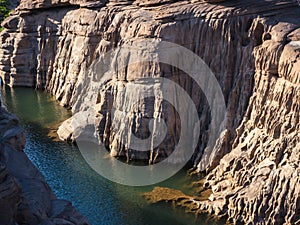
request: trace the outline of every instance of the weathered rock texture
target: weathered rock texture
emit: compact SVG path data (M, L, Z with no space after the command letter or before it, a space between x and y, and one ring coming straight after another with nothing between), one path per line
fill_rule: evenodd
M14 225L18 224L43 225L85 225L89 224L80 213L73 208L70 202L57 199L45 180L43 176L31 162L23 151L25 144L25 136L21 127L19 127L17 118L7 112L1 106L0 111L0 223L4 225Z
M214 207L215 212L229 215L234 222L243 221L249 223L256 221L262 224L300 224L300 136L299 132L300 126L299 120L300 110L300 44L299 39L300 31L299 27L300 21L296 14L285 15L282 21L274 25L267 21L262 22L266 28L262 44L256 47L254 51L256 72L255 77L255 88L242 123L237 130L237 137L234 142L232 151L222 159L219 166L208 175L207 185L211 187L214 193L210 199L217 203Z
M213 190L210 201L199 203L199 209L220 215L226 215L235 222L266 224L299 224L300 199L299 190L299 99L300 10L297 1L262 1L250 0L219 3L206 3L199 1L138 1L66 1L22 1L15 14L4 22L5 31L1 36L2 46L0 68L3 81L12 86L28 86L38 88L44 88L55 95L62 105L70 107L76 112L80 108L91 108L97 111L96 127L99 139L104 142L113 156L125 156L129 159L145 159L152 163L169 155L178 142L180 128L177 115L173 107L162 100L160 86L147 83L136 82L139 78L152 77L165 77L177 82L193 98L201 120L199 142L192 160L199 170L204 170L203 161L213 149L207 149L208 137L211 129L210 110L205 98L200 89L186 74L179 70L163 64L140 63L120 70L104 82L98 84L102 86L97 95L88 96L85 91L91 89L91 80L87 77L89 69L93 62L115 47L131 43L136 40L151 39L169 41L183 46L193 51L203 59L214 73L223 91L227 109L226 119L220 129L222 133L213 151L216 156L214 161L209 165L210 172L207 178L206 187ZM149 136L147 122L152 118L156 119L163 118L167 125L167 136L159 146L143 153L134 151L121 141L126 130L133 130L136 135L143 138ZM155 94L153 99L141 99L137 105L131 104L129 96L141 86ZM71 119L61 127L59 133L63 139L75 139L76 135ZM119 60L129 60L130 56L121 56ZM78 126L84 126L85 118L81 120Z
M143 63L120 70L112 79L108 80L105 86L100 90L99 97L94 99L83 94L83 90L89 90L89 83L85 78L89 68L92 63L114 47L139 39L150 38L173 42L188 48L201 56L214 72L221 85L228 107L227 125L218 149L216 149L217 161L228 151L235 136L235 129L240 124L252 91L254 68L254 58L252 54L253 47L259 41L261 33L252 21L256 14L245 11L223 10L229 7L201 3L203 2L192 3L185 1L136 1L132 2L124 1L111 1L102 7L70 1L69 3L54 2L50 5L45 1L35 1L31 3L24 0L18 10L19 14L6 20L3 25L8 29L2 36L2 70L1 75L5 83L15 86L20 85L46 89L57 97L63 105L72 107L75 112L79 107L81 102L87 99L91 102L85 105L93 106L97 102L95 109L99 111L96 127L99 131L99 137L109 148L112 155L126 156L129 160L133 158L146 159L153 163L170 154L179 139L178 116L172 107L158 97L154 97L155 101L141 98L138 106L134 108L123 103L123 99L130 95L135 88L143 86L148 87L150 92L160 95L160 88L154 85L134 83L138 78L162 76L174 80L187 91L195 103L201 118L201 136L194 159L195 165L200 161L207 144L210 129L210 110L200 89L187 75L177 69L164 65L151 65L147 63ZM141 137L147 136L147 118L164 118L168 127L168 133L164 141L156 148L144 153L132 151L127 146L120 142L123 138L125 131L117 125L123 123ZM65 139L74 139L73 129L67 122L60 131L60 136ZM40 6L47 10L33 11ZM279 10L284 7L274 5L273 8ZM124 118L124 114L130 111L129 117ZM113 116L111 108L117 109ZM248 37L255 32L255 37ZM64 4L59 10L55 8ZM222 53L216 58L217 53Z

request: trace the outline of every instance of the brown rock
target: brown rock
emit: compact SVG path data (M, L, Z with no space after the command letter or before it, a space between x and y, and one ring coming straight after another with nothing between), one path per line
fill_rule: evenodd
M263 1L247 0L213 4L196 1L109 1L100 6L90 1L52 1L52 5L45 1L22 1L17 13L19 21L16 29L17 19L7 20L4 25L7 29L1 37L2 48L0 52L0 75L5 83L14 86L28 86L46 89L55 95L62 105L71 107L75 114L80 109L91 109L83 116L76 114L72 118L80 123L73 123L71 118L58 131L63 139L74 139L90 121L95 121L93 126L98 132L98 139L106 145L113 156L123 156L128 159L145 159L152 163L168 157L178 142L180 128L178 116L173 107L161 100L161 88L153 84L137 82L140 78L152 77L164 77L175 81L184 88L195 103L200 117L200 139L192 160L199 170L206 170L203 161L211 155L212 149L207 149L209 132L216 128L211 125L210 109L205 98L200 89L186 74L169 66L144 62L121 69L110 78L97 84L102 87L95 95L84 92L93 88L87 74L94 60L102 57L114 47L150 38L176 43L191 50L202 58L214 73L222 89L227 107L226 118L220 137L213 150L215 157L207 170L213 170L208 174L206 186L212 189L213 193L208 200L199 204L199 210L214 213L220 216L227 215L234 223L279 224L295 224L299 223L299 122L299 19L300 9L296 1ZM147 138L149 131L147 124L152 118L165 120L167 125L167 136L158 148L149 149L147 153L136 152L128 147L128 143L120 140L131 140L127 131L132 130L140 137ZM142 87L155 95L153 99L140 99L137 105L130 101L130 97ZM125 61L131 57L123 53L118 59ZM89 116L89 112L96 112L96 117ZM49 10L54 7L58 10Z
M36 225L42 223L43 225L47 221L54 221L58 225L68 224L77 225L88 225L89 223L85 220L83 216L72 207L71 203L63 200L58 200L46 182L43 176L31 162L23 151L25 144L25 138L22 130L19 126L17 118L7 112L1 106L0 111L0 167L0 218L1 224L9 225L24 224Z

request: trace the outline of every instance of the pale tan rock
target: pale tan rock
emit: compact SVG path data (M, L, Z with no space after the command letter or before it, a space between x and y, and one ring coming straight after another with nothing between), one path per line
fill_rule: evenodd
M256 60L255 88L243 121L237 132L237 137L233 146L233 150L220 161L220 165L210 173L207 179L207 186L211 187L213 191L211 198L223 200L218 207L228 214L230 219L235 223L244 222L249 224L254 221L261 224L299 224L300 212L299 203L300 184L299 175L299 151L300 147L299 122L300 92L299 79L300 47L297 41L299 36L299 29L295 30L299 25L283 23L279 23L272 28L270 32L271 39L267 40L255 48L254 52ZM215 209L214 200L209 203ZM286 43L287 35L292 41Z

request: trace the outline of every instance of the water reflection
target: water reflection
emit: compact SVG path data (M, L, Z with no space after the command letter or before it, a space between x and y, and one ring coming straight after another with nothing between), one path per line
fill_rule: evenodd
M45 93L26 88L3 88L2 91L5 104L10 112L14 113L19 117L26 132L27 142L25 151L29 157L44 175L47 181L58 197L72 201L74 206L94 225L149 225L184 224L188 225L199 224L203 225L210 224L225 224L221 221L215 222L207 219L206 215L202 215L197 218L193 215L187 214L181 209L175 209L166 204L150 205L143 199L142 194L143 192L152 190L153 186L143 187L130 187L116 184L111 182L100 176L89 167L76 147L62 142L55 142L47 136L50 128L57 127L59 123L66 119L71 115L69 111L60 106L53 97ZM175 188L179 188L187 193L192 193L193 189L190 184L190 178L186 177L183 170L173 177L159 185Z

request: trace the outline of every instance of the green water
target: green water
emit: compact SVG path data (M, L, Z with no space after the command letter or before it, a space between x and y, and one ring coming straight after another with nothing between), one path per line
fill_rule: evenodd
M3 88L2 93L5 104L8 110L18 116L26 133L27 141L25 151L34 164L38 167L55 193L59 198L66 199L72 202L75 207L94 225L164 225L168 224L177 225L181 224L188 225L200 224L203 225L214 225L224 224L224 222L211 220L205 215L196 216L192 214L185 213L183 209L175 208L168 204L163 203L154 205L148 204L142 196L142 193L153 190L153 186L141 187L130 187L117 184L105 179L92 170L82 157L80 152L75 146L62 142L55 141L48 136L49 131L71 115L69 111L60 106L50 95L45 93L26 88ZM190 184L192 178L186 176L186 171L182 171L171 178L164 182L157 185L179 189L191 194L195 191Z

